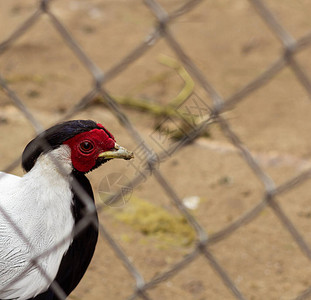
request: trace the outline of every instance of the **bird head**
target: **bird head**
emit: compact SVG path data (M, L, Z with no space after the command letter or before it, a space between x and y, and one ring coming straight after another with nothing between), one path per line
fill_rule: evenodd
M133 153L118 145L113 135L102 125L90 120L73 120L58 124L46 130L29 143L24 150L22 158L22 165L26 172L30 171L35 164L39 156L65 145L70 148L70 156L73 169L77 172L86 173L98 167L109 160L116 158L129 159L133 158Z

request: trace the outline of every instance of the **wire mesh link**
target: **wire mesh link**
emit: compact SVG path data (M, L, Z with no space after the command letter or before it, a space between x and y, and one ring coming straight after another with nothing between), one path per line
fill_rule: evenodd
M252 221L268 206L289 232L306 257L311 261L311 250L299 231L280 206L275 196L292 190L311 178L311 170L304 171L278 186L263 169L256 160L252 152L243 144L226 119L222 117L222 113L243 101L248 95L261 88L270 81L286 67L290 67L300 83L311 98L311 81L306 73L296 60L295 55L311 45L311 32L296 41L285 29L265 3L261 0L248 0L256 9L261 18L282 44L284 51L266 70L236 93L224 99L186 52L176 38L170 29L172 23L199 5L204 0L189 0L174 11L169 13L155 0L144 0L146 6L156 18L157 23L148 36L115 65L105 72L100 69L85 52L64 25L61 19L53 13L52 1L41 1L35 12L4 41L0 45L0 55L10 50L14 43L45 15L72 52L79 60L86 70L90 72L94 80L94 85L75 105L68 110L63 119L68 119L86 108L96 95L101 95L110 109L135 142L141 146L146 155L146 164L139 173L128 185L135 188L143 182L146 177L153 176L182 216L196 232L197 243L191 252L164 272L159 274L147 282L138 268L128 259L128 255L118 244L104 224L100 223L98 228L101 236L107 243L135 281L136 285L130 298L152 299L147 293L149 289L160 285L186 268L199 257L205 258L224 284L236 299L246 299L223 265L217 261L210 250L210 246L225 239L234 232ZM134 62L145 55L155 44L159 39L164 39L190 74L213 102L209 118L203 122L195 126L185 139L171 146L168 150L157 155L153 148L147 143L112 96L105 90L105 84L116 77L130 66ZM206 130L212 123L218 123L222 131L229 141L239 152L242 159L261 183L263 187L261 198L252 208L225 227L215 233L208 236L204 228L196 218L190 214L172 185L157 167L165 160L173 156L188 143L197 139L202 131ZM0 84L2 90L27 119L38 134L44 129L23 102L8 85L0 75ZM92 216L93 209L90 205L92 200L80 185L74 181L72 187L89 209L85 216L76 226L73 234L65 239L74 238L90 224L96 225ZM22 229L17 227L0 206L1 212L16 231L22 240L31 247L24 234ZM31 263L41 270L44 277L50 280L39 264L39 258L49 253L42 253L33 258ZM65 294L57 284L50 286L60 299L65 299ZM112 203L122 197L123 191L119 190L107 200ZM294 299L306 299L311 293L311 286ZM19 162L19 157L4 170L7 172L13 169ZM56 159L52 158L53 162L61 169ZM98 205L97 210L102 211L103 205ZM47 252L53 251L58 245L56 245ZM42 143L47 144L43 137ZM28 265L24 272L28 270Z
M280 41L283 43L284 47L288 48L292 46L295 42L294 38L290 35L278 21L271 11L268 8L264 2L265 1L257 0L250 0L250 1L257 10L259 14L264 20L266 24Z
M1 54L8 48L21 36L29 30L38 20L42 13L43 13L41 9L39 9L35 11L33 15L32 15L19 27L10 35L10 37L5 40L6 41L1 42L0 49L0 54Z

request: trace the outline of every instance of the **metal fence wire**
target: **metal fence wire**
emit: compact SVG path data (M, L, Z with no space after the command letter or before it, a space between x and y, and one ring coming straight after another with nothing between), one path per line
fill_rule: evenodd
M285 29L263 0L249 0L259 15L282 45L283 51L277 59L263 72L237 92L224 99L201 71L184 49L171 31L172 24L195 8L203 1L199 0L193 0L185 2L177 9L169 14L157 0L145 0L144 4L155 17L156 23L151 33L112 68L104 71L96 64L92 60L79 45L75 38L66 28L62 20L53 13L53 1L42 0L30 17L19 26L13 30L9 37L0 43L0 55L9 52L15 42L22 37L43 17L47 18L72 52L93 77L94 83L92 89L67 111L64 119L69 119L84 109L98 95L102 97L110 109L138 146L139 150L144 154L144 164L128 184L129 189L144 183L146 178L152 176L158 182L179 212L185 218L196 233L196 242L192 250L178 262L147 282L135 264L128 258L129 254L123 250L105 225L100 221L99 231L102 238L107 242L118 258L125 266L129 274L137 283L128 299L150 299L149 290L162 284L183 270L188 268L192 262L203 257L223 282L223 287L229 289L236 299L248 299L248 295L244 294L225 268L214 256L211 246L222 241L245 225L253 221L265 209L269 207L280 221L306 257L311 261L311 250L302 234L281 207L276 199L279 195L292 191L311 177L311 169L306 170L278 186L256 160L254 155L241 140L223 114L230 109L239 105L247 96L263 87L286 67L290 68L311 99L311 83L308 76L301 67L296 55L311 45L311 32L297 40ZM143 138L116 101L108 92L105 87L106 83L115 79L133 63L146 54L155 44L160 39L165 40L184 68L212 100L213 104L208 107L208 117L191 127L184 138L172 144L161 152L157 154ZM159 169L159 165L198 138L210 125L217 123L232 145L237 149L244 161L264 186L264 191L255 206L216 233L208 235L205 229L189 211L170 182ZM7 98L11 100L38 133L42 131L43 127L23 101L0 73L0 85ZM75 236L94 220L86 217L79 222L75 231ZM91 201L88 196L78 184L74 184L73 188L85 202ZM311 296L311 287L309 287L294 299L305 299ZM124 188L120 190L109 198L110 202L116 201L124 195ZM65 299L64 293L58 285L52 285L53 289L60 299ZM23 234L23 230L12 223L12 225L28 246L32 247ZM3 172L11 172L20 162L19 158L7 167ZM40 268L37 260L45 253L33 258L31 263ZM4 209L0 206L0 212L10 220ZM99 211L104 207L98 205Z

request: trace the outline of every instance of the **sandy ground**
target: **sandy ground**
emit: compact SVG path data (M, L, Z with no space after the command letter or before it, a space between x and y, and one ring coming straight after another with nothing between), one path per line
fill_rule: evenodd
M189 13L176 20L171 29L187 53L223 97L227 98L267 68L278 56L283 48L247 1L207 0ZM234 130L252 152L262 167L278 186L310 166L311 142L309 138L311 130L311 110L310 99L289 68L286 68L271 81L224 115ZM181 198L195 196L200 199L198 207L191 212L210 235L216 232L237 218L261 200L264 190L261 183L224 136L216 124L209 129L210 138L201 138L181 150L161 165L160 169L167 180ZM0 56L0 73L37 119L46 127L58 121L92 86L92 77L67 46L45 16L9 49ZM247 299L291 299L311 285L310 263L271 210L267 208L256 219L227 238L211 247L211 251ZM57 1L52 1L51 10L63 23L93 61L105 71L113 66L149 34L155 21L152 15L140 1L81 1ZM146 208L148 212L164 209L167 213L162 219L153 214L155 224L175 220L180 225L178 213L160 185L151 177L136 188L126 206L121 208L108 208L100 213L100 220L122 247L130 260L147 280L168 269L193 250L193 244L185 243L167 227L161 235L151 231L146 232L121 217L122 213L135 211L134 198L153 205ZM114 97L129 96L163 104L169 103L181 90L183 82L175 71L160 63L158 57L163 54L175 58L172 51L162 39L142 57L105 86ZM131 295L135 282L105 240L101 238L91 265L86 275L69 299L125 299ZM152 299L235 299L206 261L200 257L176 275L148 292ZM26 144L35 134L33 129L7 96L0 91L0 170L4 168L21 154ZM276 199L310 245L311 208L309 181ZM309 1L266 1L287 30L297 39L310 31L311 6ZM37 1L31 0L0 1L0 41L2 41L34 11ZM135 151L138 147L108 108L95 103L73 117L99 120L115 135L119 143ZM113 161L89 175L99 205L100 199L98 191L108 174L117 173L133 178L136 170L124 161ZM122 108L139 133L158 151L157 145L152 142L155 124L159 121L146 113L126 108ZM310 52L308 48L297 56L298 61L310 75L311 69ZM159 1L168 11L172 11L184 1ZM195 82L195 92L210 106L211 102ZM137 223L146 221L144 213L137 216ZM22 169L16 168L13 173L22 175Z

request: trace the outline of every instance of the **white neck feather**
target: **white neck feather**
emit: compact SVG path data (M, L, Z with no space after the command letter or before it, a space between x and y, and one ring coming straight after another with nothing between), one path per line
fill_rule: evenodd
M6 191L8 192L0 196L0 204L3 206L14 222L22 231L32 246L31 248L22 241L11 225L6 224L6 232L12 242L12 249L19 249L19 254L24 256L26 268L28 262L31 258L48 250L69 235L67 240L51 253L40 258L39 262L42 268L51 279L55 278L61 259L68 249L72 241L71 235L74 224L74 219L71 213L72 195L71 187L70 183L72 179L70 175L72 171L72 166L70 156L70 147L63 145L58 148L40 156L32 169L21 178L12 175L7 177L8 185L14 187ZM39 270L33 267L32 271L26 274L22 280L11 286L12 289L6 293L1 291L1 281L0 284L0 299L4 295L13 298L25 299L30 298L48 287L50 283L41 274ZM10 253L10 249L5 249L2 258L0 253L0 260L7 256L6 252ZM8 281L15 277L12 270L12 274L6 276ZM0 215L0 223L5 224L6 220ZM23 285L23 295L19 294L20 286Z

